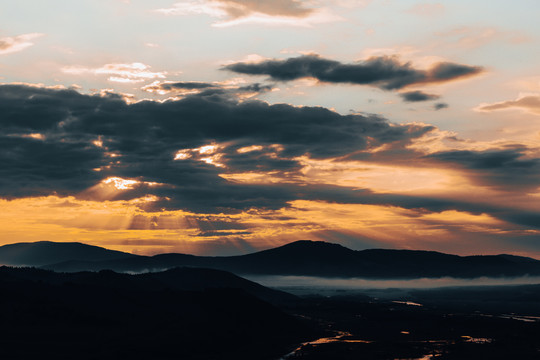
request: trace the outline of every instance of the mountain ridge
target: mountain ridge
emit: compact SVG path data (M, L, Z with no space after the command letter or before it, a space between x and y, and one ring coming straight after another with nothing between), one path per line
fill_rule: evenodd
M97 247L90 247L95 251L101 248L98 258L93 258L89 255L82 259L65 257L59 261L45 263L43 256L38 264L10 264L36 266L51 270L68 272L81 271L97 271L107 269L123 272L144 272L164 270L180 266L209 268L228 271L241 275L292 275L303 276L379 278L386 279L455 277L459 278L490 277L512 277L530 275L540 275L540 261L530 258L504 254L463 256L422 250L384 249L353 250L338 244L320 241L300 240L277 247L243 255L229 256L199 256L187 254L170 253L145 256L119 252ZM6 246L16 247L17 243L0 247L0 262L7 257L4 251ZM49 247L57 249L63 247L62 243L47 242ZM79 243L69 243L74 244L87 245Z

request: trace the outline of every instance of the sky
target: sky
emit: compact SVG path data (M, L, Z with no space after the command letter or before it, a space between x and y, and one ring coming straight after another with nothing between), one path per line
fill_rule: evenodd
M506 253L540 258L540 53L539 1L531 0L502 1L334 0L88 0L0 1L0 244L41 241L76 241L139 254L178 252L205 255L243 254L303 239L330 241L358 250L369 248L425 249L462 255Z

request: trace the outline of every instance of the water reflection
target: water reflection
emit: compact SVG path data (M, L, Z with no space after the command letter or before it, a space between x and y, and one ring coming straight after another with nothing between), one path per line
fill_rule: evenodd
M368 344L373 342L371 341L347 338L352 336L352 334L348 332L340 331L336 331L336 336L330 337L320 338L316 340L303 343L294 350L281 358L279 360L285 360L293 358L298 356L298 354L302 352L305 346L316 346L324 344L333 343L364 343Z
M424 305L415 302L409 301L391 301L394 303L401 304L405 305L414 306L422 307Z
M493 342L493 339L487 338L481 338L464 335L462 338L464 341L465 342L473 343L478 344L489 344Z

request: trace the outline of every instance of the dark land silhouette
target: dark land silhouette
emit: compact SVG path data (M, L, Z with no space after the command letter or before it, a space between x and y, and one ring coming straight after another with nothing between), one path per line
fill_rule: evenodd
M61 243L45 241L30 243L18 243L5 245L0 247L0 264L20 266L33 266L37 267L62 262L67 260L74 261L90 261L97 262L111 260L115 260L138 257L135 255L123 252L105 249L97 246L93 246L75 242L67 243Z
M386 360L393 359L424 359L428 356L438 359L540 359L540 285L446 287L430 289L338 289L324 294L308 290L299 296L266 287L222 269L261 275L310 275L331 277L406 278L452 276L458 277L538 275L539 260L506 255L462 257L427 251L379 250L354 251L338 245L321 242L299 241L280 247L247 255L227 257L204 257L180 254L164 254L151 257L134 255L76 243L52 243L16 244L0 247L0 261L20 267L0 266L0 348L4 359L48 358L65 359L342 359Z
M401 279L451 277L459 278L492 277L512 277L530 275L540 275L540 261L531 258L508 255L472 256L459 256L430 251L394 250L378 249L355 251L340 245L318 241L298 241L283 246L246 255L214 257L179 254L161 254L153 256L139 256L76 243L65 243L43 242L32 244L14 244L0 247L0 264L20 266L34 266L52 270L65 272L111 270L122 272L139 272L158 271L183 266L210 268L229 271L237 274L268 275L290 275L332 277L356 277L378 279Z
M269 289L221 271L202 269L174 269L161 273L137 275L120 274L110 271L64 274L32 268L18 268L0 267L0 286L2 293L0 300L0 346L3 359L49 358L54 359L274 359L285 353L297 343L322 334L322 329L299 317L288 314L264 300L283 302L294 300L294 296Z
M176 268L162 272L131 275L106 270L98 272L61 273L35 268L0 267L0 321L0 343L3 359L49 358L60 359L376 359L420 359L429 355L439 359L537 359L540 352L540 285L410 290L396 297L392 288L386 297L376 298L363 294L357 290L332 296L308 295L301 298L263 287L224 271L193 268Z

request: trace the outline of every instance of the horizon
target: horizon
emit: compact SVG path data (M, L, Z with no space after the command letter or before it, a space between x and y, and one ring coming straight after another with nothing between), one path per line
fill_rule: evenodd
M0 244L43 241L76 242L142 255L165 253L228 256L273 248L301 239L337 243L353 250L374 249L426 250L463 256L506 254L540 259L540 65L540 31L536 18L540 5L536 0L521 0L512 4L491 1L371 0L265 0L161 0L151 3L140 0L115 0L107 2L54 0L50 2L32 1L3 3L0 33Z

